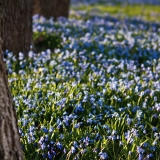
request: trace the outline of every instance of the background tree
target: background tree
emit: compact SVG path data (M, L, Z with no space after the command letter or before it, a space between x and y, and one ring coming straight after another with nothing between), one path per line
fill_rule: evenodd
M20 52L26 53L29 51L32 39L32 17L33 11L32 13L33 7L32 9L33 4L32 0L18 0L14 1L8 0L1 0L3 3L3 9L2 7L3 13L3 20L4 30L2 35L3 43L3 50L4 52L7 48L10 52L11 51L16 54Z
M13 10L11 11L15 11L13 6L11 7L12 2L13 1L4 0L0 0L0 159L3 160L22 160L23 158L23 153L21 148L19 135L18 130L15 107L14 109L12 98L8 85L8 81L6 73L6 69L3 61L2 50L2 32L4 33L3 29L4 29L3 19L6 18L6 14L3 18L3 14L2 9L4 6L2 5L5 5L10 6ZM14 1L14 3L19 3L19 1ZM10 28L12 27L12 23L10 24ZM15 37L11 37L15 40L18 40L13 38ZM6 1L8 2L8 5L7 5ZM12 21L10 21L14 23L12 18Z
M34 0L34 10L33 14L37 14L45 16L47 18L54 17L54 19L56 19L61 16L66 17L68 17L69 13L70 0L44 0L46 1L42 0Z

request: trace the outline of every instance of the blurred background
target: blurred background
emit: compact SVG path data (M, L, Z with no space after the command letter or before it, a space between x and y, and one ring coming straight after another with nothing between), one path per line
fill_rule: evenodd
M156 22L160 22L160 0L71 0L71 8L70 6L71 11L70 15L72 18L72 11L83 11L87 14L100 14L98 15L108 14L110 15L121 19L122 18L133 18L140 19L146 21Z
M81 4L92 4L99 3L114 4L121 4L119 3L124 4L149 4L160 5L160 0L71 0L71 4L74 5L78 3Z

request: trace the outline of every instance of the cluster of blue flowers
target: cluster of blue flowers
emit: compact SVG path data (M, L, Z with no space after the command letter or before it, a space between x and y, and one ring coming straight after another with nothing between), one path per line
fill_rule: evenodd
M140 159L158 157L160 148L159 144L160 134L160 129L159 125L160 119L160 53L160 25L143 22L139 20L125 20L121 21L111 17L100 17L93 15L88 20L83 20L85 13L76 12L75 14L82 16L82 20L59 18L56 23L52 19L48 20L37 15L33 17L33 32L41 32L45 30L48 34L52 32L59 33L62 39L62 44L63 48L57 48L53 51L47 49L39 53L29 52L28 59L24 57L23 53L20 53L18 59L11 53L6 51L6 61L9 72L9 82L14 99L15 104L18 117L19 132L21 136L21 140L26 157L33 159L37 156L41 159L102 159L102 160L115 158L128 159ZM33 154L30 155L31 150Z

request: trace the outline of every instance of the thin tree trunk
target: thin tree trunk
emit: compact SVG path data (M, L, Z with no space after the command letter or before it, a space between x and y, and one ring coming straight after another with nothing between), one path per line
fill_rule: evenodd
M6 73L6 71L2 56L2 31L3 27L2 20L3 17L2 12L2 1L0 0L0 160L22 160L23 158L23 153L21 148L18 130L16 116L15 108L14 108L12 99L8 85L8 81Z
M3 51L7 50L11 51L15 54L17 54L20 52L22 52L26 54L30 49L30 47L32 40L32 13L33 15L32 8L33 4L32 1L34 0L1 0L3 4L4 25L4 31L2 35L3 43Z
M70 0L44 0L46 1L42 0L33 0L35 1L33 14L35 15L36 14L42 15L47 18L54 17L54 19L56 19L61 16L66 17L70 16L69 15L69 12Z

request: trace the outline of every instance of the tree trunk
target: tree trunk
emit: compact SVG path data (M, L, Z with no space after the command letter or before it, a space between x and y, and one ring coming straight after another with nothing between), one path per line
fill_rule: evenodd
M63 17L68 17L69 13L70 0L33 0L35 1L33 14L35 15L36 14L42 15L47 18L54 17L55 21L58 17L62 16Z
M3 48L2 46L3 51L8 50L14 53L15 54L19 54L17 53L22 52L26 54L30 49L30 47L32 40L32 13L33 15L32 8L33 4L32 1L34 0L1 0L3 4L3 17L4 30L2 35L3 43Z
M21 148L18 130L17 124L16 115L15 109L13 105L12 99L8 85L8 81L6 73L6 71L2 56L2 31L3 27L2 20L3 16L2 11L2 0L0 0L0 160L22 160L23 158L23 153Z

